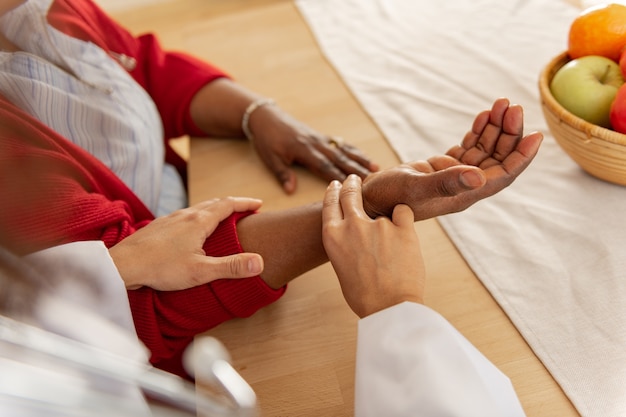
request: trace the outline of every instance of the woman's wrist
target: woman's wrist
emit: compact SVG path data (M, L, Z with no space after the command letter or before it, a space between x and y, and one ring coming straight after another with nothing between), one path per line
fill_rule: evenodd
M247 106L242 118L241 127L245 137L250 141L253 141L254 135L250 126L250 119L253 113L262 107L265 106L275 105L275 101L270 98L260 98L255 100Z

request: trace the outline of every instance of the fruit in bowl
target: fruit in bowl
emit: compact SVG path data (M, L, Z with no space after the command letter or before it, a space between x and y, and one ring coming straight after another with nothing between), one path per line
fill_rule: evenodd
M567 50L552 59L541 72L539 82L542 110L550 132L562 149L586 172L605 181L626 186L626 4L604 4L584 10L572 23L569 32Z
M616 96L611 106L610 113L610 120L612 129L618 132L626 134L626 87L623 85L618 91ZM623 50L619 62L620 68L623 76L626 80L626 50Z
M615 61L619 60L626 41L626 5L615 3L605 3L585 9L576 17L570 26L568 34L568 52L571 59L576 59L583 56L594 55L604 56Z
M611 105L610 112L610 122L612 129L618 132L626 134L626 84L624 84L617 92L616 96Z
M555 99L565 108L575 115L591 123L607 128L611 128L610 110L618 91L624 82L620 67L617 62L603 56L595 55L589 55L572 60L567 63L556 72L550 84L550 89Z
M619 126L619 131L623 133L622 126L626 127L626 120L622 120L623 113L621 105L613 105L619 89L626 79L626 57L622 58L626 45L626 5L614 3L606 3L584 9L572 22L569 29L567 43L567 53L570 60L555 74L550 86L552 94L560 104L575 115L590 123L609 129L615 129L614 123Z
M617 132L586 121L566 109L556 100L549 87L556 73L571 60L566 50L552 59L541 72L539 79L539 87L542 110L550 132L556 141L568 156L573 160L585 171L595 177L608 182L626 186L626 134Z

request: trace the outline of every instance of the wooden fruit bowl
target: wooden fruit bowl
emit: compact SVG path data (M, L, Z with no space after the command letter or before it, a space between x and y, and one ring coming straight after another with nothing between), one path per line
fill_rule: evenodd
M602 180L621 185L626 185L626 135L590 123L574 115L560 105L552 95L549 86L553 76L558 70L570 60L565 51L554 58L541 72L539 82L540 97L543 113L551 133L564 151L583 169L590 174Z

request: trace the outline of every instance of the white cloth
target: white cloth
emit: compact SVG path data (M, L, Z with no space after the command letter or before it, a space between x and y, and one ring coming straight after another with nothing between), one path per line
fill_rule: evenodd
M560 148L551 136L540 108L538 85L539 72L553 57L566 49L569 24L580 11L565 1L443 0L428 2L409 0L296 0L297 5L326 56L404 162L443 153L462 138L478 112L489 108L494 99L504 95L525 108L526 131L541 130L546 136L536 160L509 188L461 213L441 217L439 221L470 265L577 408L583 417L622 417L626 416L626 204L626 187L609 184L585 174Z
M525 415L510 380L502 373L448 322L440 315L426 306L405 302L361 319L358 325L355 392L355 417L402 417L417 416L440 417L520 417Z
M143 88L113 59L102 49L91 43L69 37L47 24L46 16L52 0L29 0L0 18L0 30L23 51L17 52L0 52L0 92L16 105L97 158L113 171L144 203L156 215L166 214L187 205L184 184L174 169L164 163L163 126L155 104Z

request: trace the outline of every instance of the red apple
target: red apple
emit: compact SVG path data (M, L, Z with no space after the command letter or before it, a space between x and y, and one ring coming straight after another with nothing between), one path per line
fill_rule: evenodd
M626 84L623 84L618 90L615 98L611 106L610 111L610 120L612 128L617 132L626 134Z
M626 80L626 48L625 46L622 50L619 61L618 62L619 65L621 70L622 75Z

